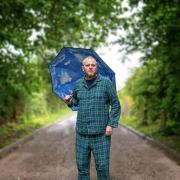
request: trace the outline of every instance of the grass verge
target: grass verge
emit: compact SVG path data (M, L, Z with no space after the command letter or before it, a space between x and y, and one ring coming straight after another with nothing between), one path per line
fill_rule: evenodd
M39 117L35 117L33 118L20 123L9 123L1 127L0 128L0 148L4 147L28 135L32 134L35 130L40 128L46 125L54 122L58 120L56 119L60 119L66 116L72 112L70 109L66 108L63 109L56 113L51 114L47 114L43 116Z
M180 153L180 136L176 135L168 135L170 136L165 135L159 130L160 125L158 121L145 126L136 120L132 117L123 117L121 121L121 123L128 126L133 128L147 136L148 136L164 144L172 149L173 149L177 152Z

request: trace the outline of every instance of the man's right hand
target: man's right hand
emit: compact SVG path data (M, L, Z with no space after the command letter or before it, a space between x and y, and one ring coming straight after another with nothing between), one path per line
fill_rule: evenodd
M72 101L72 95L66 95L64 98L64 100L67 105L71 105Z

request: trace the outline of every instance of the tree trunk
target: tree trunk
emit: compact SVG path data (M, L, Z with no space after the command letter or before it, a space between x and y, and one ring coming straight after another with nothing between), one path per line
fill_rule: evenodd
M17 114L17 112L16 107L13 112L12 119L13 124L14 123L18 123Z
M144 108L143 115L143 125L148 125L148 117L147 116L148 112L147 108Z
M163 131L166 127L166 116L164 110L161 110L160 113L160 129Z

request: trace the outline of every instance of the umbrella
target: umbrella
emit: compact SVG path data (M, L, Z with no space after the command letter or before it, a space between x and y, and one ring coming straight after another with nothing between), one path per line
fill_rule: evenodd
M64 99L65 95L69 95L73 93L74 85L75 87L75 82L80 78L84 76L84 74L82 70L82 61L85 57L90 56L94 57L96 59L98 67L98 73L102 75L103 76L108 77L112 82L115 88L116 88L115 78L115 74L113 70L105 63L95 51L91 49L77 48L71 48L65 47L61 49L61 50L52 62L50 63L49 68L51 76L52 82L52 89L55 94L57 94L64 102ZM77 108L72 108L72 110L77 110Z

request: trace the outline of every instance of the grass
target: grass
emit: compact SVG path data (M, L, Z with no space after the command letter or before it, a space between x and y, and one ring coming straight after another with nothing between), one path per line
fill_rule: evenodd
M47 114L43 116L39 117L35 117L31 119L26 120L23 122L16 124L18 123L9 123L1 127L0 128L0 148L1 148L10 144L28 135L32 134L35 130L40 128L46 125L54 122L58 120L56 119L62 119L66 116L71 113L71 110L67 108L65 108L56 113L51 114Z
M160 125L158 121L151 123L148 125L146 125L146 126L141 123L133 118L134 117L123 117L121 121L121 123L128 126L133 128L142 133L164 144L172 149L173 149L179 153L180 153L180 136L178 135L168 135L170 136L165 135L159 130Z

